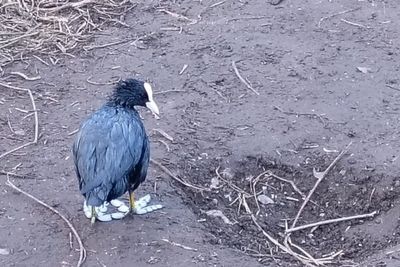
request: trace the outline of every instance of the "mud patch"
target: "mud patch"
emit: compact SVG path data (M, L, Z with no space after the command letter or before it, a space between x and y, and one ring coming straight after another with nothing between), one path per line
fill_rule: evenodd
M319 166L323 171L332 161L315 155L309 157L309 162L296 167L283 164L267 158L249 156L242 160L229 163L225 163L217 159L200 160L193 166L187 164L185 176L193 183L204 184L212 187L211 191L199 193L186 189L186 204L190 206L211 234L209 241L214 244L221 244L238 249L250 255L259 257L260 261L282 263L292 262L296 267L298 263L294 262L290 257L278 251L274 245L270 244L254 224L248 211L257 214L257 220L264 230L278 240L283 240L286 222L290 225L295 217L303 201L301 193L306 196L317 180L312 174L312 166ZM396 212L394 206L399 201L400 185L398 178L386 178L373 172L357 173L350 168L344 167L338 164L322 182L305 208L296 226L325 220L379 211L378 215L370 219L360 219L330 224L298 231L293 233L291 240L317 258L342 251L342 254L333 262L338 266L344 263L357 262L377 251L399 243L399 232L397 220L385 220L386 214ZM209 210L220 210L232 224L218 216L207 216ZM280 177L293 182L300 191L300 194L291 184L275 177ZM258 201L256 202L251 189L255 185ZM246 195L244 202L239 191Z

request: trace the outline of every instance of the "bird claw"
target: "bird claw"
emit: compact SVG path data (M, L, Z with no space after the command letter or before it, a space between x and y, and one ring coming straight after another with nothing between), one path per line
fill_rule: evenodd
M109 202L106 202L102 205L98 207L95 207L95 211L96 219L103 222L109 222L107 221L118 220L124 218L129 212L129 207L122 201L118 199L114 199ZM151 196L149 194L142 197L135 202L135 207L131 212L138 215L146 214L164 207L160 204L147 206L151 200ZM85 216L90 220L92 216L92 207L86 204L86 200L84 203L83 208ZM109 204L118 210L118 212L107 213Z

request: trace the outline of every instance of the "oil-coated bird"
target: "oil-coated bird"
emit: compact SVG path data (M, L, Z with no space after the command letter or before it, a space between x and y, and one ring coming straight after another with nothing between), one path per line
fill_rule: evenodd
M154 115L159 115L158 105L154 102L152 88L149 83L133 79L128 79L118 83L108 101L81 124L73 146L73 157L80 191L84 198L84 210L86 217L91 218L92 225L96 219L103 221L122 218L130 211L139 214L147 213L163 207L159 205L147 206L150 200L150 194L135 202L134 193L138 186L145 181L150 159L150 150L149 141L144 126L135 106L141 106L149 108ZM129 193L129 209L123 202L117 199L127 192ZM110 204L120 211L107 214L109 204Z

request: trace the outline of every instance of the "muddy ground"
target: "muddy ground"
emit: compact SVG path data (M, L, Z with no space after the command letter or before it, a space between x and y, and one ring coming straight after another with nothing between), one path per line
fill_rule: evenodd
M88 251L87 266L304 266L292 257L279 250L261 234L237 196L241 189L248 195L256 177L255 191L273 203L257 204L253 197L247 197L247 205L265 231L281 242L286 220L292 222L302 204L302 194L307 194L314 184L313 169L324 170L347 144L352 143L348 151L319 185L296 225L378 211L373 218L336 223L292 233L292 241L317 258L342 251L333 261L332 266L400 266L400 232L398 220L400 214L399 141L400 76L399 25L400 4L395 1L304 0L254 1L145 1L138 4L125 18L126 27L109 28L97 36L88 46L99 45L125 40L129 42L88 51L78 50L75 57L64 56L53 66L32 58L4 67L3 80L32 90L39 113L39 142L0 159L1 169L24 176L11 178L14 183L57 209L68 217L76 227ZM102 104L112 88L112 83L120 78L135 77L152 81L162 116L158 121L141 109L152 143L152 157L189 183L209 189L202 192L182 185L152 164L147 181L138 191L139 196L152 192L153 201L165 205L165 209L145 216L136 216L109 223L99 223L93 229L82 213L82 198L79 194L70 151L74 132L83 118ZM0 182L0 266L74 266L79 256L75 239L70 245L70 230L57 216L6 185L6 176L2 175ZM0 87L0 154L32 139L34 119L28 94ZM28 81L9 74L13 71L42 76L40 80ZM246 87L235 74L231 61L236 63L239 72L255 92ZM206 214L209 210L220 210L230 222ZM299 190L295 191L290 184L275 178L271 174L293 181ZM187 246L193 250L171 245L162 238ZM163 10L186 16L178 18ZM173 142L159 133L168 133Z

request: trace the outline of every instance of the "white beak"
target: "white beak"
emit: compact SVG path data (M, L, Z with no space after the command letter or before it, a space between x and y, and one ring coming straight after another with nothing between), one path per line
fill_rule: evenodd
M153 99L152 101L150 101L146 103L146 107L149 108L154 115L157 116L159 115L159 110L157 105L154 101Z

